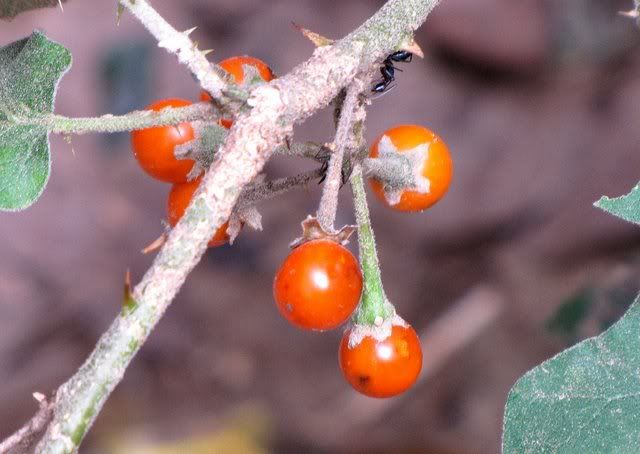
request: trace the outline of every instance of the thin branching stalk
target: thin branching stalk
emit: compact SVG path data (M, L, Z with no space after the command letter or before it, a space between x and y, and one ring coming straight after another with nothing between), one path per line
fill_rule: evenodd
M322 169L317 169L289 177L285 177L268 181L246 188L245 192L240 197L237 206L240 208L256 204L263 201L277 197L295 188L298 188L306 185L313 180L322 177Z
M343 162L350 135L356 118L355 114L356 104L360 102L358 98L364 87L364 83L361 79L357 79L347 87L345 98L340 110L340 116L333 145L333 152L330 159L317 216L319 222L323 229L328 232L333 232L336 215L337 211L339 190L342 185L342 174Z
M39 114L29 113L21 114L11 113L8 122L12 125L23 125L38 126L52 133L69 134L82 134L90 132L102 132L106 133L136 130L159 126L175 125L179 123L203 120L215 121L218 117L218 110L210 103L202 102L183 107L167 107L159 111L145 110L131 112L127 114L118 116L109 114L98 117L80 118L72 118L54 114ZM0 126L4 123L0 120Z
M365 72L391 52L409 41L413 32L426 18L439 0L390 0L371 18L348 36L332 45L316 49L312 57L286 75L254 90L246 103L251 109L241 113L236 120L225 143L220 150L220 156L212 165L182 218L172 230L150 268L133 291L134 305L121 313L103 335L87 360L72 377L57 390L54 401L54 416L36 450L40 453L68 453L75 452L110 394L122 378L127 367L160 319L188 276L206 250L206 245L216 229L228 220L242 190L262 169L276 147L283 144L286 137L291 136L292 127L325 106L360 73ZM205 89L215 95L223 90L214 79L197 75ZM189 54L179 51L181 59L194 73L198 62L187 58ZM124 3L133 13L133 5L147 4L141 0L128 0ZM200 60L200 54L192 53L192 59ZM146 16L135 16L144 21Z
M302 143L286 143L278 147L274 151L274 153L285 156L293 156L313 159L319 162L324 162L330 158L330 150L324 145L312 142L306 142Z
M53 413L53 406L43 394L36 392L32 395L39 405L39 409L35 415L24 425L10 436L0 443L0 453L4 454L20 448L25 449L46 426L51 418Z

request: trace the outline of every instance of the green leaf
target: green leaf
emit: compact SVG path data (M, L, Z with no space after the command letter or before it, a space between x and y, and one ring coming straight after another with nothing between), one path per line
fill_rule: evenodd
M2 0L0 3L0 19L11 19L20 13L26 11L46 7L52 7L60 5L60 0ZM63 4L67 0L62 0Z
M0 211L14 211L24 209L36 201L42 192L48 180L50 171L50 155L48 135L46 126L20 124L19 118L52 113L56 88L61 78L71 65L71 53L62 46L49 40L41 32L35 32L29 37L0 48Z
M632 223L640 224L640 183L628 194L617 198L611 198L604 196L598 201L594 205L612 214Z
M640 453L640 295L626 314L615 324L601 335L584 341L566 350L527 373L513 387L508 398L504 419L503 453Z

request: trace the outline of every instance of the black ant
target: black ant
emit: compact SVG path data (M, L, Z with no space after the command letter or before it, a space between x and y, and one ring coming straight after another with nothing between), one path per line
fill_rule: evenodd
M383 93L395 79L395 71L402 71L402 70L394 66L394 62L408 63L412 61L413 54L411 52L400 50L402 51L397 51L387 56L383 62L383 66L380 67L380 71L383 79L374 85L371 91L375 93Z

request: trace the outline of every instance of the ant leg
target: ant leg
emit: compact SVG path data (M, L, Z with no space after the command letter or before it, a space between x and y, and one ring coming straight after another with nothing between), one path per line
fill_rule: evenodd
M350 177L353 170L353 167L350 159L347 159L343 164L341 171L341 187L345 185L349 180Z
M320 171L322 175L319 181L318 180L318 184L322 184L326 179L328 171L329 165L329 161L327 160L328 161L324 161L321 166Z
M315 158L316 160L320 160L322 163L320 168L321 176L320 181L319 179L318 184L322 184L325 180L327 176L327 172L329 167L330 156L321 156L325 151L324 147L320 147L322 148L316 153Z
M398 86L396 85L389 85L389 84L383 89L385 90L374 92L378 94L375 95L370 98L372 100L376 100L387 94L395 88Z

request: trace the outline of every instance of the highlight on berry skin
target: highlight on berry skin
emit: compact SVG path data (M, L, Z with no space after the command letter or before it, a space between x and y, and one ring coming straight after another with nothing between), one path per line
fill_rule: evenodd
M359 263L350 251L337 242L329 239L316 239L304 243L293 249L278 270L274 281L273 292L278 309L285 319L298 328L321 331L334 329L346 322L357 307L362 292L363 280Z
M357 391L367 396L377 398L386 398L395 396L405 392L415 383L421 370L423 357L420 341L414 329L397 317L384 323L388 326L373 326L355 325L344 333L339 349L339 364L346 381Z

